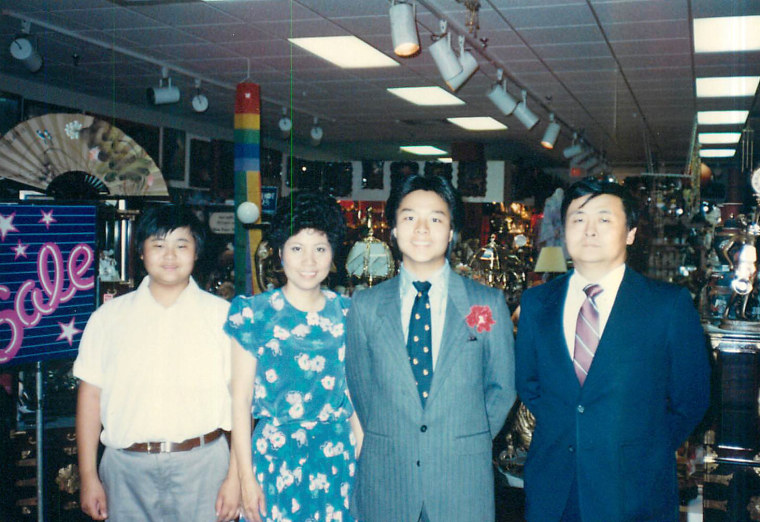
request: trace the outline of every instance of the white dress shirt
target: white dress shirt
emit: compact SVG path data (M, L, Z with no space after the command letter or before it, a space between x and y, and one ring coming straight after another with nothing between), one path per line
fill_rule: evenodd
M592 282L586 279L575 270L570 277L564 308L563 321L564 333L569 354L572 360L574 354L576 325L579 312L582 305L587 297L583 289ZM621 264L595 283L601 286L603 290L594 300L599 311L600 327L600 335L603 335L604 329L609 318L616 296L625 273L626 264Z
M442 334L444 326L448 293L448 282L450 271L449 263L446 263L427 280L432 284L428 293L431 307L432 361L434 370L440 349ZM406 269L402 263L400 271L401 319L405 342L408 336L410 317L417 291L413 286L413 282L418 281L413 274Z
M228 302L204 291L192 280L172 305L164 308L150 293L148 275L136 290L107 302L92 314L84 331L73 370L75 377L101 389L100 412L103 429L101 440L107 447L122 448L141 442L181 441L211 432L218 428L229 430L231 426L230 371L230 340L223 330L229 306Z

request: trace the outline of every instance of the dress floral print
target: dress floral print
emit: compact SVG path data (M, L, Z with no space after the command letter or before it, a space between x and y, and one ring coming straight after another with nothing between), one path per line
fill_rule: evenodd
M252 438L254 472L265 494L267 507L267 522L343 522L352 521L348 511L348 503L356 469L354 453L355 441L348 422L353 410L347 395L344 364L345 348L345 321L349 300L325 289L326 304L320 312L301 312L288 302L280 289L249 297L237 297L232 302L225 330L258 359L254 384L252 412L257 422Z

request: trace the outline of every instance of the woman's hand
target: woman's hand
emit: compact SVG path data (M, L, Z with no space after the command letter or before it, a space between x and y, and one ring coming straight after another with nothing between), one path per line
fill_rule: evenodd
M266 517L266 503L263 491L261 487L257 481L253 479L249 479L241 482L242 500L242 509L244 517L251 522L262 522L262 515Z

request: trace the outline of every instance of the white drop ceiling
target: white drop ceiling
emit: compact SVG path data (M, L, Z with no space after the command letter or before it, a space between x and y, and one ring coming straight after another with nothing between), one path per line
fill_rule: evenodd
M439 32L439 12L464 27L469 0L420 0L415 3L422 51L413 58L397 58L392 53L387 0L251 0L229 1L53 0L0 0L0 90L12 76L141 107L146 105L145 89L158 83L161 62L190 74L171 73L173 83L184 91L181 103L158 110L232 127L235 84L246 78L262 86L262 133L267 140L277 140L277 122L286 106L293 116L296 139L306 141L315 115L325 131L322 148L346 159L390 159L399 156L398 145L434 145L449 151L452 142L483 142L491 159L508 159L517 154L565 166L561 151L570 144L571 128L578 131L615 166L647 168L647 157L670 170L684 168L692 141L697 110L750 110L750 123L756 114L756 97L696 99L695 78L760 75L760 52L694 54L693 18L760 14L760 2L734 0L480 0L478 39L485 43L485 53L499 63L491 63L476 52L481 69L456 93L466 104L452 107L416 107L385 91L388 87L445 86L428 51L432 32ZM287 42L289 37L354 35L395 59L401 67L343 70ZM505 67L510 92L518 98L521 86L530 93L529 104L542 120L530 133L513 117L503 116L485 96L500 65ZM22 17L31 22L31 35L45 61L41 72L32 75L10 56L8 45L20 31ZM472 133L448 122L445 118L491 116L510 127L506 130ZM549 120L548 108L565 124L554 152L545 152L538 143ZM194 88L194 74L204 79L203 90L211 102L205 114L193 114L189 104ZM90 44L86 40L112 43L116 48L130 51L132 56ZM737 125L699 130L741 130Z

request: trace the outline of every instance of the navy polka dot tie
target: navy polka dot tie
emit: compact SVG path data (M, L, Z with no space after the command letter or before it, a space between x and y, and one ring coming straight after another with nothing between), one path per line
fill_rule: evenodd
M408 332L407 347L411 366L423 407L424 407L429 394L433 371L431 319L430 302L428 293L431 286L430 282L412 282L417 292L411 314Z

